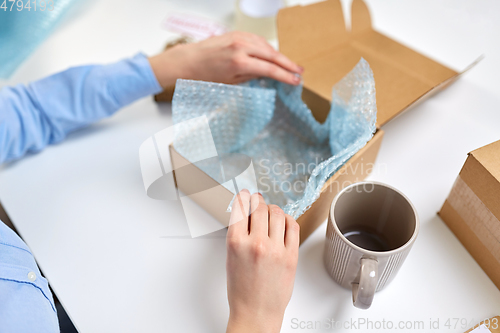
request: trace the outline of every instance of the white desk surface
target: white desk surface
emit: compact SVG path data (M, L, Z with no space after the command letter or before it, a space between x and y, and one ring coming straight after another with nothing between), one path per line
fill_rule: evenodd
M0 169L0 199L14 223L33 252L42 270L80 332L224 332L228 312L226 296L224 232L200 239L189 239L187 226L179 202L152 201L144 192L138 158L139 145L148 137L171 124L170 106L156 106L151 98L145 98L126 108L110 119L73 134L63 143ZM423 321L428 333L430 319L439 319L441 332L464 332L462 327L445 327L448 318L460 318L473 323L500 313L500 292L436 214L447 196L468 152L500 138L500 43L499 3L493 0L468 2L375 0L369 2L377 29L456 69L463 68L480 54L486 54L485 60L451 87L385 126L386 134L377 161L377 171L369 178L389 183L406 193L416 206L421 219L421 232L413 249L395 280L383 291L376 295L373 305L367 312L352 307L350 292L339 287L329 277L321 264L325 223L301 246L295 288L283 324L283 332L297 332L292 322L336 320L348 322L366 318L372 321L391 321L396 325L401 321ZM223 22L229 19L234 1L179 1L175 3L162 0L136 1L110 0L81 2L58 28L4 85L30 81L74 65L115 61L141 50L148 54L158 52L173 35L161 29L160 22L171 10L200 13Z

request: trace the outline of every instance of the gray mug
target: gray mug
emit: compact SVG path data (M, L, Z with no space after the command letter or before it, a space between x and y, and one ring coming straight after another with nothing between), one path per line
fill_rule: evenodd
M352 289L353 301L354 306L363 309L368 309L371 305L375 292L384 288L395 276L409 252L417 236L419 228L419 222L416 210L407 197L396 189L388 185L376 182L360 182L348 186L338 193L332 203L329 214L324 253L324 261L327 271L336 282L345 288Z

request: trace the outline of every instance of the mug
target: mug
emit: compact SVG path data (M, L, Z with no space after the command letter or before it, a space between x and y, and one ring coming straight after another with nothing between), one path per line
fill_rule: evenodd
M352 289L353 305L359 308L368 309L371 305L375 292L384 288L394 277L403 263L416 239L419 229L419 222L416 210L408 198L398 190L388 185L377 182L359 182L346 187L337 194L332 203L329 214L324 252L324 263L328 272L333 279L344 288Z

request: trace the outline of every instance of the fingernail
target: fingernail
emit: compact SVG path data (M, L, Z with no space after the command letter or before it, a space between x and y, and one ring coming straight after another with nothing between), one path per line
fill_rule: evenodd
M262 197L263 197L261 193L259 192L257 192L259 196L260 195Z
M249 194L250 193L249 190L245 189L241 190L240 192L248 193Z
M304 70L305 69L301 66L298 66L299 72L300 73L302 73Z
M294 76L293 81L293 83L297 84L300 83L301 79L300 76Z

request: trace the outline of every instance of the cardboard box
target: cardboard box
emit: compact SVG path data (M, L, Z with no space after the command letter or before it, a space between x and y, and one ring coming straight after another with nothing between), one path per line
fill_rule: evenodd
M410 49L372 29L370 15L368 9L362 0L353 0L352 5L352 31L346 31L340 0L330 0L310 5L290 7L280 10L277 17L277 26L280 51L305 68L303 100L309 107L318 121L324 122L329 112L332 88L339 80L349 73L362 57L366 59L373 70L377 96L377 130L371 141L356 154L336 173L330 178L322 188L320 198L297 220L301 227L301 243L326 219L331 203L335 195L345 186L363 180L372 170L384 133L379 127L417 103L455 80L460 74ZM189 196L196 202L224 224L228 224L229 214L225 211L233 195L220 184L216 189ZM191 172L174 172L178 188L183 192L192 193L193 184L200 182L216 182L201 170L192 165ZM170 145L171 158L174 170L190 163Z
M497 316L490 318L483 321L478 324L465 332L466 333L500 333L500 316Z
M452 189L441 210L439 215L478 263L496 286L500 289L500 164L500 140L469 153L466 161Z

